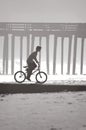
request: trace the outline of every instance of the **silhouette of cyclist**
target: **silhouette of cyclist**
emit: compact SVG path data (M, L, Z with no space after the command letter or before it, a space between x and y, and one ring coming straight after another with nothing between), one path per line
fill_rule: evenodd
M27 79L30 81L31 81L30 77L32 73L32 71L37 67L37 63L39 66L39 63L37 59L37 55L39 51L40 53L41 49L41 46L37 46L36 49L36 51L32 52L27 59L28 70L27 73L28 71L27 75Z

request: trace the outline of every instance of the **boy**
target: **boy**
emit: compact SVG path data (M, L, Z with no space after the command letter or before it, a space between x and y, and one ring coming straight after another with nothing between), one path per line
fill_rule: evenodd
M27 58L27 65L28 65L28 74L27 74L27 78L29 81L32 81L30 80L30 76L31 76L32 72L37 67L37 64L39 65L39 63L37 59L37 54L38 54L38 52L40 52L41 51L41 47L39 46L36 47L36 51L32 52L29 57ZM36 63L38 63L36 64Z

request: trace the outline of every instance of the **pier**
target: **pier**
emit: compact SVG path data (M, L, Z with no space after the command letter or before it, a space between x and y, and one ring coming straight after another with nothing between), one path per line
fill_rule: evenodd
M64 51L66 51L66 60L65 62L67 66L67 72L66 72L69 76L71 72L74 76L76 74L77 56L79 56L79 67L81 76L84 72L83 71L83 67L85 63L85 50L86 30L86 23L24 23L6 22L0 23L0 35L2 52L1 53L1 66L2 64L1 70L2 70L1 74L9 74L13 75L15 72L15 68L16 68L15 64L16 56L15 58L16 52L18 52L17 59L19 59L19 69L22 70L23 64L23 62L28 56L35 48L38 45L42 46L42 52L39 57L39 58L41 65L43 60L45 63L46 70L47 74L53 73L51 74L55 75L57 73L58 75L58 72L57 65L60 64L60 69L62 76L64 73L64 61L65 57L64 55ZM78 50L78 41L80 41L80 50ZM50 68L50 63L52 63L52 72L50 72L51 66ZM44 58L43 54L45 54L45 58ZM70 69L72 66L72 70ZM60 61L57 60L60 59ZM43 41L44 39L44 43ZM18 44L17 42L18 40Z

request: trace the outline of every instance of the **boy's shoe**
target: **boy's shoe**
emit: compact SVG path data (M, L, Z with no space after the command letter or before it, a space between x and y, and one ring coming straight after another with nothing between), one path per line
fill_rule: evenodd
M32 80L27 78L27 80L31 81Z
M27 77L26 79L30 81L31 81L31 79Z

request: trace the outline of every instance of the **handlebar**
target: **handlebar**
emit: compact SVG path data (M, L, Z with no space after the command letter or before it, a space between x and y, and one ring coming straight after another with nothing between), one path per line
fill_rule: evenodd
M40 69L40 63L38 66L38 69Z

